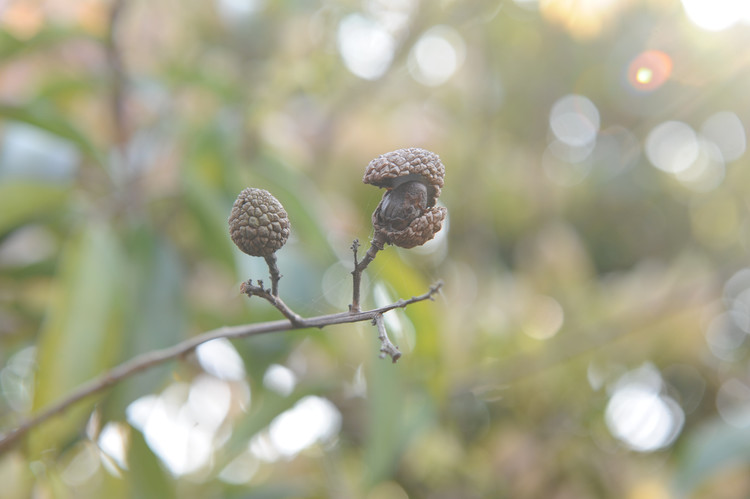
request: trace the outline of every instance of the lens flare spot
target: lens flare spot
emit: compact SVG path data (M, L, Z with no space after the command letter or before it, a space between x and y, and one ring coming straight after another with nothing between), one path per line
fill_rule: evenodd
M639 53L631 62L628 69L628 81L632 87L639 91L648 92L655 90L663 85L669 78L671 74L673 66L672 60L666 53L656 50L649 50Z
M637 69L636 77L636 81L644 85L648 84L652 81L653 77L653 70L650 68L644 68L646 67Z

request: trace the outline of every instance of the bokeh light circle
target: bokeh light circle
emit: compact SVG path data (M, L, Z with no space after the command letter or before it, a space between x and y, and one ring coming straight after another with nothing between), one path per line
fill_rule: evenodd
M606 418L608 425L614 436L625 443L634 450L642 452L654 451L667 446L672 443L678 434L684 422L684 413L673 399L666 397L662 397L642 387L632 386L618 390L608 403L606 411Z
M595 140L600 126L600 116L597 108L592 101L582 95L568 95L555 102L550 111L549 122L550 128L557 139L570 146L577 147L582 147Z
M359 14L351 14L342 19L338 27L337 40L338 48L345 65L352 73L361 78L369 80L375 80L382 76L390 66L394 55L396 43L392 35L382 26L374 20Z
M722 111L714 114L705 120L702 125L700 131L702 135L714 143L718 148L724 160L729 161L733 161L738 159L745 153L747 144L746 133L745 127L739 117L734 112L726 111Z
M671 173L677 173L687 169L697 159L699 152L699 145L696 133L689 125L678 121L667 121L655 127L647 137L645 150L648 158L652 165L661 170Z
M612 435L632 449L641 452L651 452L668 446L677 438L684 424L685 414L679 404L672 398L662 393L664 383L660 372L651 363L623 374L617 381L605 411L605 421Z
M447 26L435 26L423 34L414 46L410 54L409 67L412 76L420 83L430 86L437 86L446 82L459 68L463 62L465 47L462 37L452 28Z
M721 185L725 177L726 168L720 150L713 142L702 137L698 138L698 154L695 160L687 168L675 173L676 178L686 187L691 190L697 192L708 192Z
M741 381L733 378L728 380L721 385L716 397L716 405L719 413L723 420L734 427L741 428L746 428L750 427L750 387Z

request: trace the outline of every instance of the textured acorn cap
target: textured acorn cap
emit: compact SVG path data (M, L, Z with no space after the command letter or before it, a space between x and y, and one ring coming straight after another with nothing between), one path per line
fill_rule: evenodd
M443 207L433 207L426 210L423 214L412 221L407 227L402 230L393 230L380 224L378 215L380 207L373 213L372 220L375 230L381 233L384 237L385 243L395 245L407 249L422 245L428 241L434 238L435 234L441 230L443 222L447 214L447 209Z
M444 184L445 169L438 155L430 151L419 148L404 148L381 155L371 161L366 169L363 179L364 183L386 188L392 188L404 182L417 180L422 182L429 187L430 193L428 206L434 206Z
M234 202L228 222L231 239L242 251L250 255L266 257L270 256L285 244L289 236L290 226L288 215L279 201L266 190L255 188L245 188Z

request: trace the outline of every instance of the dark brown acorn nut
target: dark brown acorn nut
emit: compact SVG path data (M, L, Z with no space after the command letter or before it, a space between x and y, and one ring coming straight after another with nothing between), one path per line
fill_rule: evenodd
M447 213L446 208L434 206L444 184L445 169L437 154L418 148L406 148L381 155L370 162L364 175L363 182L388 189L372 216L373 226L383 242L405 248L410 248L421 245L432 239L441 228Z
M233 205L228 222L231 239L242 251L252 256L270 257L276 251L284 245L290 235L290 225L288 215L279 201L266 190L255 188L246 188L238 196Z
M404 148L381 155L371 161L366 169L363 179L364 183L390 189L395 188L404 183L416 181L423 183L427 188L427 207L434 206L444 184L445 169L438 155L430 151L419 148Z
M373 225L376 231L380 231L385 237L385 243L392 244L407 249L422 245L430 240L434 238L435 234L441 230L443 222L447 214L447 209L443 207L431 207L420 216L412 220L404 229L398 230L389 225L387 220L381 216L380 204L372 216Z

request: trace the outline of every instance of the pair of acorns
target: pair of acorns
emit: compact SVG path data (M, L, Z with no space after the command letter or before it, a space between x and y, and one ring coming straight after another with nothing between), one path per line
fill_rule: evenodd
M362 182L387 189L372 216L375 233L374 240L379 240L381 244L391 244L405 248L419 246L432 239L441 228L447 212L446 208L435 206L444 183L445 169L437 154L418 148L405 148L384 154L370 161ZM246 188L239 195L233 205L229 221L230 236L235 244L244 252L253 256L269 257L285 244L290 234L290 225L288 215L279 201L266 190L255 188Z

